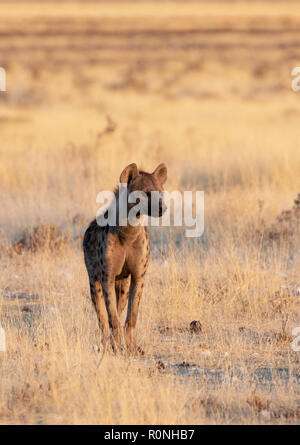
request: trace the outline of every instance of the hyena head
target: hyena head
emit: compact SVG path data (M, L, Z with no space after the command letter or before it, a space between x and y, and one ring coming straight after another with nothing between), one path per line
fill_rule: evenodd
M155 170L151 173L148 173L143 171L139 171L136 164L132 163L123 170L120 176L120 183L126 185L128 197L128 211L137 204L139 204L139 209L136 216L145 215L153 217L159 217L163 215L167 208L164 198L164 191L163 186L167 179L167 169L164 163L159 164Z

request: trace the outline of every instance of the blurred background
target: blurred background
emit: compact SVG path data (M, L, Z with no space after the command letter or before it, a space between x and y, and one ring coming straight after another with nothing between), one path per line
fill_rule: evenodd
M0 94L0 123L1 135L0 158L0 185L2 205L7 209L1 223L7 227L35 223L39 218L63 223L80 213L93 217L97 209L95 199L97 191L112 187L126 163L135 161L151 171L160 160L169 164L169 188L197 187L211 193L222 188L266 186L263 191L268 194L271 186L279 187L282 194L286 187L296 190L295 182L299 180L299 95L291 89L291 69L300 63L299 29L300 21L300 4L292 1L223 1L62 1L0 1L0 65L7 71L7 92Z
M6 330L7 353L0 353L0 423L168 423L299 423L299 354L292 350L292 329L300 325L299 296L300 243L300 92L292 91L292 69L300 64L300 1L0 1L0 66L6 70L6 91L0 93L0 323ZM98 210L96 198L99 191L112 189L118 182L120 173L131 161L150 173L162 161L168 166L167 191L203 190L205 194L205 232L200 239L186 239L181 228L150 228L151 259L137 326L137 339L146 356L136 359L106 355L100 367L101 345L97 321L90 299L81 243L85 229ZM190 329L192 321L200 329L196 332Z

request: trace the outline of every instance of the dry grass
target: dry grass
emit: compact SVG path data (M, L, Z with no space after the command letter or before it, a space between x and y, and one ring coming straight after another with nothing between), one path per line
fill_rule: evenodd
M300 423L300 354L291 350L291 330L299 324L299 204L293 202L300 190L299 95L291 91L291 69L299 63L299 33L300 11L299 4L250 2L216 5L208 2L165 5L161 10L155 3L120 6L105 4L82 5L69 3L58 8L48 3L30 10L26 5L15 8L9 2L0 4L0 64L7 69L7 93L0 93L0 204L2 209L0 224L0 314L7 337L7 352L0 352L0 423L99 423L103 424ZM151 229L152 258L138 321L137 337L146 354L141 359L106 356L101 360L100 340L95 316L88 294L88 282L81 252L81 235L97 211L96 196L100 190L113 188L124 165L133 161L150 170L163 160L169 168L168 190L200 189L205 191L205 234L200 240L185 239L182 229ZM201 329L189 329L192 320L201 321Z

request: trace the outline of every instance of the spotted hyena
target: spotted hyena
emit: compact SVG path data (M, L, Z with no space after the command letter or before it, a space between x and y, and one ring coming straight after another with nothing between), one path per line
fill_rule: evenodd
M121 198L122 187L115 190L115 200L117 212L116 217L116 225L108 224L104 226L98 224L96 220L92 221L85 233L83 244L85 263L89 277L91 298L95 307L102 333L102 340L105 346L109 338L114 350L118 350L123 347L124 336L120 321L120 316L128 301L128 306L125 327L125 343L128 350L132 352L137 351L134 335L140 300L142 295L145 275L149 262L149 240L146 228L141 223L143 215L158 217L162 215L167 208L161 194L150 193L155 191L162 192L164 184L167 178L167 167L162 163L151 173L139 170L136 164L130 164L121 172L120 181L123 185L123 193L126 193L126 199L125 222L123 217L123 222L118 211L118 204ZM128 196L130 192L144 191L143 205L137 215L138 225L130 224L129 211L135 204L128 203Z

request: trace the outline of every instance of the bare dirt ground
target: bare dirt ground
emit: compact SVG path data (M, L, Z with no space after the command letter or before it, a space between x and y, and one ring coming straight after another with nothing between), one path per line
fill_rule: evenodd
M0 423L75 423L130 424L300 423L300 353L292 350L292 329L300 325L299 236L300 149L299 105L300 95L291 89L291 68L300 65L300 5L294 2L201 2L144 2L0 2L0 64L7 72L7 92L0 92L0 318L6 333L6 352L0 352ZM81 244L82 234L99 207L96 201L97 192L114 188L124 166L132 161L150 171L161 161L167 163L169 174L167 190L205 190L205 234L199 239L188 239L181 228L150 228L151 260L137 326L137 338L146 355L131 358L102 355L96 317L89 298L88 281L83 262Z

